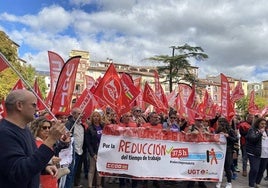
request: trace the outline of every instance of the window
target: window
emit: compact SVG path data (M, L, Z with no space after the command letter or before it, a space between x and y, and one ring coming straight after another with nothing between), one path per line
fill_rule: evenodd
M213 98L214 102L218 101L218 99L217 95L213 95L215 96Z

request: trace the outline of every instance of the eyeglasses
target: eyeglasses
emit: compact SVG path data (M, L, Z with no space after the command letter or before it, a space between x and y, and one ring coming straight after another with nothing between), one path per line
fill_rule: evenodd
M35 109L37 107L37 103L31 103L31 104Z
M141 112L141 110L135 110L135 112Z
M170 117L170 119L176 119L178 117Z
M44 130L48 130L52 127L48 126L42 126L42 129Z

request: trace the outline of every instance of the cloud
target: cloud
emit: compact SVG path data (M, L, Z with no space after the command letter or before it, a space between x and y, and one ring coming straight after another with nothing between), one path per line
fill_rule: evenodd
M267 75L268 43L268 2L261 0L256 2L252 0L225 1L203 0L198 1L176 0L163 1L159 0L149 0L145 1L137 0L126 1L122 0L89 0L85 1L79 0L69 0L70 5L62 4L56 4L44 7L36 14L30 13L20 16L7 13L0 13L0 28L5 30L12 39L21 45L24 52L23 57L33 56L31 62L35 65L39 65L38 69L47 68L47 50L52 50L59 53L67 60L70 50L75 49L89 51L93 60L105 61L107 57L112 58L114 62L137 65L156 65L152 62L142 60L155 55L171 55L170 46L178 46L187 43L194 46L201 46L210 58L202 62L193 62L194 65L199 67L199 75L203 78L207 75L217 75L222 72L229 76L243 79L256 81L267 80ZM14 24L12 28L7 28L2 22Z

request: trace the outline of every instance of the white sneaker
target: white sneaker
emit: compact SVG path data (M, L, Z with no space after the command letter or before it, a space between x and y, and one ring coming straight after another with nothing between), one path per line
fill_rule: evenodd
M216 188L221 188L221 182L218 182L215 187Z
M232 184L231 183L227 183L225 187L226 188L232 188Z

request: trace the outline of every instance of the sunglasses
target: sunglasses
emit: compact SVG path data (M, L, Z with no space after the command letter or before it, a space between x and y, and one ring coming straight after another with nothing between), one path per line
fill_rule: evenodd
M176 119L178 117L170 117L170 119Z
M37 107L37 103L31 103L31 104L35 109Z
M48 130L52 127L48 126L43 126L42 129L44 130Z

